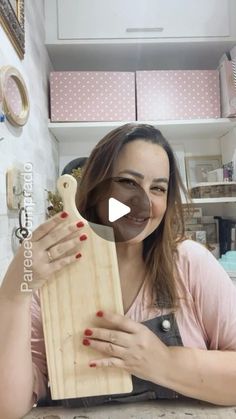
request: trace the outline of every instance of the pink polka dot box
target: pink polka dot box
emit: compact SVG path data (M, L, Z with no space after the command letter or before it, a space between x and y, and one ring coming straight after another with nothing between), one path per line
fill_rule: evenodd
M51 72L50 77L51 121L55 122L80 121L132 121L136 119L135 98L135 73L131 72L76 71L66 71L62 72Z
M154 71L136 71L137 98L137 114L138 120L158 120L216 118L220 118L220 99L219 72L216 70L176 70L164 71L166 70Z

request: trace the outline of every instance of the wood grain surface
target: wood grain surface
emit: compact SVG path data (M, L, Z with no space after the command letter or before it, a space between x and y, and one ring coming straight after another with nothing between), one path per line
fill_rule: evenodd
M81 232L88 234L88 240L84 241L81 248L82 257L52 276L41 289L40 295L41 301L43 323L48 369L52 398L61 399L108 394L132 392L132 383L131 376L124 371L113 368L89 368L89 360L96 358L101 358L102 354L82 344L84 329L91 327L97 327L99 320L95 314L100 309L112 311L123 314L123 307L115 243L102 238L93 231L87 222L80 216L75 205L75 197L77 186L76 180L71 175L63 175L58 180L58 190L63 199L64 209L70 214L66 223L74 221L83 220L85 225ZM109 227L104 227L104 234L111 239L114 231Z

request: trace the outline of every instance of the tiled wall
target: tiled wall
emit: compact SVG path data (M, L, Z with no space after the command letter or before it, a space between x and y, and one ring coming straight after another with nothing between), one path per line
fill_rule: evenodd
M6 202L6 187L5 174L7 169L19 163L31 162L33 166L33 198L34 202L33 223L35 227L45 219L46 193L44 189L54 189L56 179L58 175L58 144L53 136L49 134L47 126L48 122L48 81L51 64L44 43L44 0L25 1L25 21L26 43L26 52L24 60L20 60L2 28L0 26L0 66L7 65L15 66L21 73L28 87L30 102L30 116L26 125L22 128L16 128L8 123L0 123L0 137L4 137L4 141L0 141L0 284L8 265L13 256L11 241L12 231L18 224L18 211L8 210Z

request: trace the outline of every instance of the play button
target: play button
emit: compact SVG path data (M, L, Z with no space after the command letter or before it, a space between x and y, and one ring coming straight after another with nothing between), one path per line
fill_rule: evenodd
M109 198L109 204L108 217L110 222L113 222L119 219L130 212L131 211L130 207L129 207L121 202L114 198Z
M111 241L122 242L129 241L140 235L146 227L150 219L150 206L149 199L142 187L134 180L124 177L111 177L97 184L93 190L89 192L87 199L87 208L85 212L79 208L78 209L81 214L89 223L94 232L106 240ZM106 229L106 226L112 227L112 229Z

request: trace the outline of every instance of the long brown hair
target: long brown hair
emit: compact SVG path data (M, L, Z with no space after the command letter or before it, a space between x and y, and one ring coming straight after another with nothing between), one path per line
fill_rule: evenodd
M143 242L143 259L147 268L148 280L151 286L152 294L152 301L159 307L177 308L178 304L176 281L178 274L176 264L177 244L184 239L184 222L181 199L181 189L186 192L179 173L174 154L168 142L163 136L160 131L151 125L143 124L125 124L107 134L94 148L84 168L76 199L77 208L83 217L89 221L98 222L98 218L96 213L96 209L90 205L93 200L95 190L98 184L112 176L114 164L120 152L124 145L132 141L139 139L159 145L166 151L169 161L170 171L167 201L167 208L163 218L160 224Z

